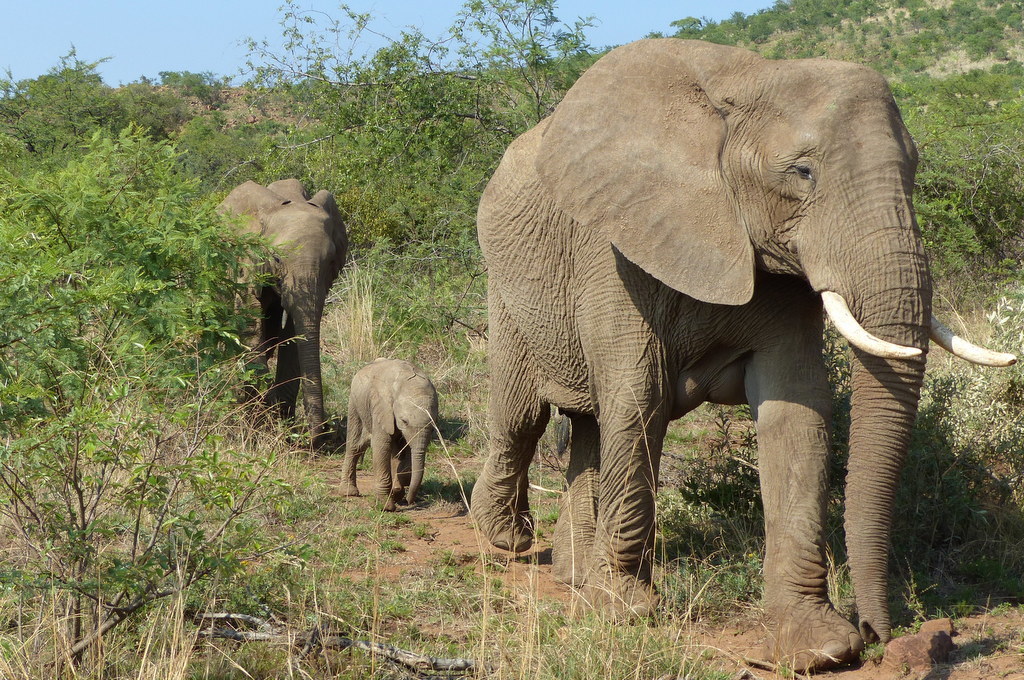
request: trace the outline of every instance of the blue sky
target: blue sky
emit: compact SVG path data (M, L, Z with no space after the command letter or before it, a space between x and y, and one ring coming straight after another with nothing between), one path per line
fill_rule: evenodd
M0 74L10 70L15 80L38 77L53 67L74 47L81 61L111 59L97 68L109 86L135 81L144 75L157 80L160 71L211 72L232 77L240 72L246 60L245 38L268 39L273 44L279 40L282 0L178 0L158 3L141 0L35 0L6 3L0 36ZM598 25L587 32L591 44L598 47L625 43L655 31L670 32L670 22L690 16L721 20L738 11L749 14L774 5L772 0L558 0L556 15L567 23L580 16L595 15ZM465 0L350 0L347 4L357 12L368 12L375 18L370 27L378 33L394 37L405 26L419 26L429 37L443 37ZM297 0L298 7L342 17L337 0Z

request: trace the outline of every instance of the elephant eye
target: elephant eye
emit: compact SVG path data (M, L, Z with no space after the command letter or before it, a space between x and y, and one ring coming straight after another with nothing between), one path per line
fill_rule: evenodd
M810 167L806 165L795 165L789 168L803 180L812 181L814 180L814 176Z

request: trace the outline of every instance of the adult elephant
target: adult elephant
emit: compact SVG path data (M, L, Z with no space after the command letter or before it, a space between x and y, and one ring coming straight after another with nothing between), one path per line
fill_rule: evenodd
M277 252L272 259L259 265L263 273L269 275L269 282L253 289L254 296L261 309L258 329L254 332L257 364L266 372L268 359L277 351L276 377L266 396L267 404L277 409L283 419L293 419L301 380L304 410L313 444L317 448L326 442L327 432L321 376L320 327L326 297L345 260L347 248L346 230L332 193L324 189L310 197L297 179L284 179L264 187L250 180L232 190L217 208L223 213L241 216L244 228L265 237Z
M667 424L705 402L750 404L757 426L761 486L766 520L765 609L771 623L770 653L801 671L854 660L866 641L890 639L886 578L891 508L919 398L932 319L932 281L911 201L917 154L884 79L868 68L826 60L770 61L748 51L701 42L655 38L613 49L579 79L552 115L512 143L483 194L477 226L489 273L490 453L472 493L471 515L493 546L520 552L532 544L526 473L553 404L569 415L572 425L568 486L554 540L555 575L578 586L589 604L625 614L645 614L658 603L650 582L659 461ZM853 346L853 394L846 518L849 559L859 615L859 629L840 617L827 598L823 531L831 398L822 355L823 306ZM948 337L945 344L993 365L1013 361Z

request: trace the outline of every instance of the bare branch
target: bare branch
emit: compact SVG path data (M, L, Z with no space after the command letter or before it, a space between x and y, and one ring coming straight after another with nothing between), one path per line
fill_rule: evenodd
M387 659L414 670L422 670L472 673L477 671L492 672L494 668L488 663L465 658L441 658L416 653L386 644L354 639L336 635L324 634L318 629L309 632L297 633L284 630L274 631L269 622L254 616L228 613L202 614L201 619L236 621L257 627L256 631L242 631L231 628L213 626L207 630L200 631L199 636L214 639L226 639L242 642L263 642L300 647L310 650L319 649L342 650L356 648Z

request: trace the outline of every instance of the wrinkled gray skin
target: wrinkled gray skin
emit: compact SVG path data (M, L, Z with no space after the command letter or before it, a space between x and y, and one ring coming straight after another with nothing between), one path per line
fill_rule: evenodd
M375 495L386 511L394 511L398 502L414 503L423 478L426 451L433 437L437 421L438 400L434 384L421 370L407 361L381 358L365 366L357 372L352 381L349 399L347 447L343 467L344 495L359 496L356 480L356 469L368 447L373 448L372 469L376 480Z
M573 427L567 489L552 556L556 575L578 586L587 603L626 615L646 615L659 601L650 584L659 462L667 424L706 401L725 404L750 403L756 421L761 484L766 520L765 605L771 624L770 654L797 669L822 668L856 659L866 641L890 639L886 577L892 500L918 404L925 359L885 360L854 349L852 415L846 509L848 551L859 616L859 629L837 614L827 596L824 536L831 399L822 354L823 317L820 291L841 293L864 329L892 342L926 351L933 285L910 199L918 156L884 79L868 68L826 60L770 61L744 50L700 42L665 39L640 41L611 51L578 80L553 115L512 143L482 197L477 226L489 273L490 453L472 494L472 517L494 546L521 552L532 544L526 473L553 404L569 415Z
M276 349L278 353L276 378L266 397L268 404L277 409L283 419L294 419L299 388L301 382L305 415L314 447L324 446L328 438L322 389L320 347L320 326L327 293L344 264L347 248L347 234L333 196L329 191L322 190L310 198L298 180L286 178L264 187L251 180L235 188L217 208L223 213L241 216L247 230L264 236L279 252L273 261L260 264L261 271L271 274L273 284L252 289L262 313L251 344L257 352L257 370L267 373L267 362Z

